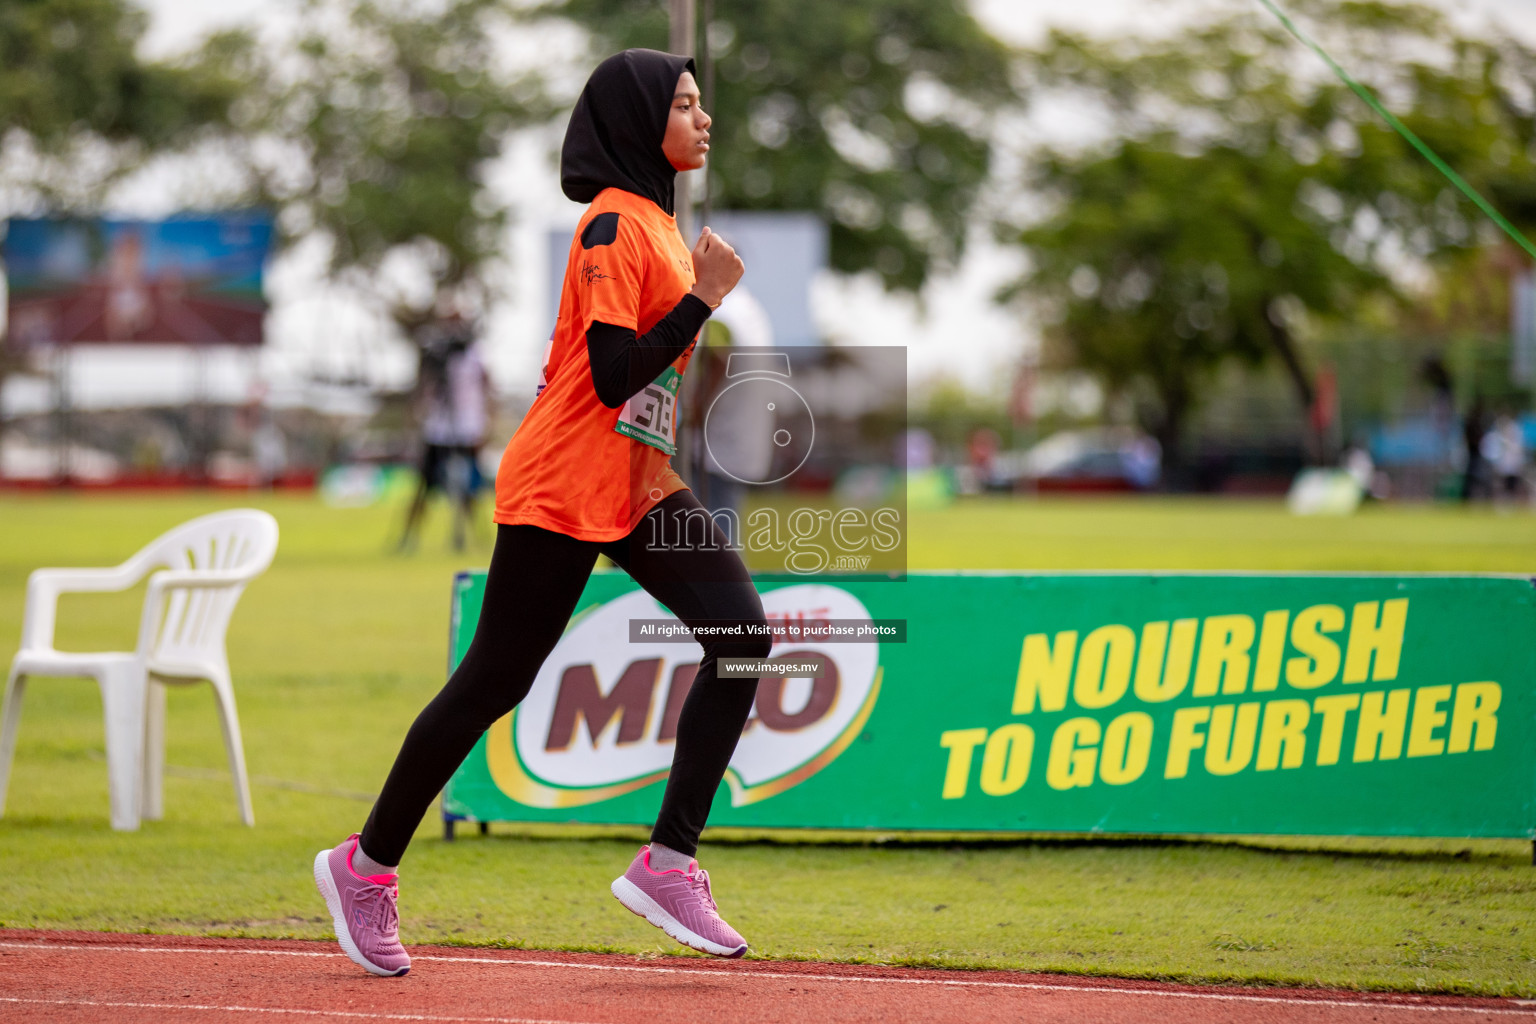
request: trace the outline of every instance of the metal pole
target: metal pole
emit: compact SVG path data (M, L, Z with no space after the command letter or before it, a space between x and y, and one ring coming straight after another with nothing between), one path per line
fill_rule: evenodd
M676 54L691 56L695 54L696 26L696 0L669 0L669 49ZM691 196L691 175L687 172L677 174L675 189L675 212L679 231L686 243L691 247L694 241L694 232Z
M703 80L700 84L701 92L701 101L706 112L710 113L714 112L715 84L715 69L709 43L709 29L714 17L714 0L703 0L702 18L703 22L702 43L699 60ZM711 163L706 163L703 174L703 193L701 205L701 221L707 225L711 217L712 203L711 178L713 174Z
M55 357L55 398L57 461L57 476L59 484L67 486L71 483L72 460L70 450L73 433L71 410L72 401L70 376L72 371L71 342L66 340L58 342Z
M196 449L191 468L195 479L200 486L208 483L210 459L213 447L210 402L208 385L207 348L200 340L192 345L194 380L194 407L196 411L196 420L190 431Z

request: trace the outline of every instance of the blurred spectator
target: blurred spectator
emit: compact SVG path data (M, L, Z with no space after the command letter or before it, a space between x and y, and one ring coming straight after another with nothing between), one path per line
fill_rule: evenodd
M957 476L958 487L964 493L975 493L983 490L993 474L995 460L1001 448L1001 440L997 432L986 426L973 430L967 441L967 464Z
M448 497L452 512L452 541L455 550L463 550L473 515L474 500L484 481L478 462L478 450L487 440L491 409L490 379L476 338L473 324L456 314L427 326L421 341L421 364L414 403L421 423L422 447L419 484L408 512L398 549L403 551L413 547L430 494L441 491Z
M932 434L921 428L912 428L905 432L902 439L903 455L903 463L909 473L929 468L935 464L935 443Z
M1151 490L1159 484L1161 473L1161 450L1158 442L1149 435L1138 434L1122 450L1125 469L1127 478L1137 490Z
M1481 395L1475 397L1463 423L1463 436L1466 453L1465 465L1461 497L1463 502L1469 502L1485 489L1483 444L1485 440L1486 412Z
M286 441L270 410L264 408L261 412L259 424L252 433L251 440L252 461L254 466L258 487L271 487L283 474L287 467L288 459Z
M1482 459L1486 461L1492 473L1492 493L1494 497L1520 498L1524 489L1524 476L1526 465L1526 452L1523 432L1517 419L1511 415L1501 415L1480 442L1479 449Z
M1362 440L1356 440L1343 454L1340 461L1340 467L1358 486L1362 495L1384 501L1390 494L1390 479L1384 472L1377 470L1367 443Z

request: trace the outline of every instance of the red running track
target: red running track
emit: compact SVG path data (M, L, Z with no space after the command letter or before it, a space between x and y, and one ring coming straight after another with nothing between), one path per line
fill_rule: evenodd
M1221 988L1018 973L917 970L814 963L735 961L431 947L413 948L413 971L403 979L368 977L330 943L12 930L0 930L0 1021L194 1024L360 1020L528 1024L719 1024L723 1022L961 1022L1018 1021L1078 1024L1175 1021L1193 1024L1312 1024L1316 1022L1403 1024L1536 1021L1536 1000L1476 999L1318 990Z

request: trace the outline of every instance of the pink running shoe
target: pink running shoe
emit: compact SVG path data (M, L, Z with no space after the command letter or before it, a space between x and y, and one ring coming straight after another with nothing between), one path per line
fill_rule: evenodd
M352 961L371 973L380 976L402 976L410 970L410 958L398 938L397 875L360 876L352 867L351 858L360 836L355 833L332 850L321 850L314 859L315 882L331 913L340 945Z
M642 847L626 872L612 883L611 892L625 907L688 947L717 956L732 958L741 957L748 948L746 940L720 917L712 896L708 873L699 868L697 861L691 861L688 870L653 871L649 863L650 845Z

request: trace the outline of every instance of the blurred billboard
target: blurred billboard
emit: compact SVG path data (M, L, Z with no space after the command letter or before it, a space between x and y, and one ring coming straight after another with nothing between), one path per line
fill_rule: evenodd
M8 285L8 343L13 349L30 350L65 343L131 343L259 346L266 304L262 292L263 268L271 242L272 222L265 214L246 212L155 221L71 219L12 219L2 245Z

